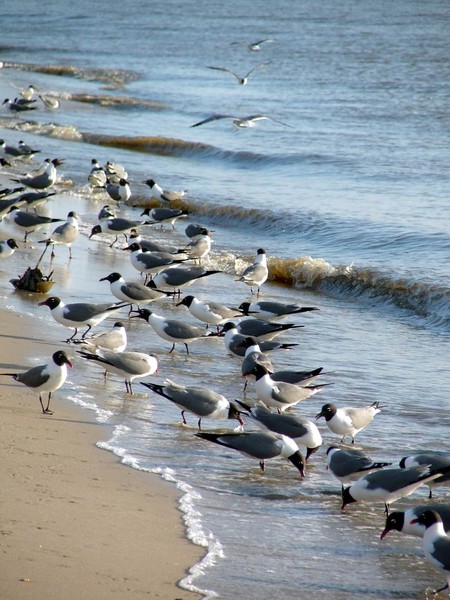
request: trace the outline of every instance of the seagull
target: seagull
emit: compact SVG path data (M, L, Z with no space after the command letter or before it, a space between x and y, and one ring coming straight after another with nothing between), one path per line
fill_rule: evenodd
M208 325L216 325L218 330L220 325L232 318L241 316L240 312L217 302L201 300L192 295L187 295L175 306L180 306L182 305L187 307L192 316L205 323Z
M56 182L57 176L57 172L56 167L64 163L58 159L46 159L42 168L35 174L32 173L12 180L14 181L35 189L45 189L52 186Z
M16 381L36 390L39 394L39 399L43 414L54 414L49 409L52 392L57 390L65 383L67 376L67 364L72 368L72 364L65 352L60 350L56 352L52 355L52 360L47 364L36 366L24 372L12 374L8 373L3 373L0 375L11 376ZM42 392L48 392L48 399L46 409L42 400Z
M124 178L120 178L118 183L108 181L105 186L106 191L110 198L118 203L122 202L127 203L127 202L131 196L131 190L128 181Z
M87 326L87 329L82 336L83 340L92 327L97 325L109 316L128 305L129 304L117 304L113 305L105 304L78 303L66 304L58 297L52 296L43 301L38 303L38 306L48 306L55 321L66 327L75 329L74 334L65 341L69 342L74 339L80 327Z
M272 301L260 301L258 302L243 302L239 307L245 316L253 316L260 319L267 320L276 320L286 318L284 317L311 311L320 310L315 307L302 307L295 304L288 304Z
M105 172L107 176L107 180L111 183L118 185L121 179L128 181L128 174L124 167L121 164L108 161L104 167Z
M228 68L212 66L207 66L207 68L214 70L222 71L228 73L238 80L239 85L246 85L248 81L249 76L256 70L267 66L271 63L265 61L265 63L261 63L257 65L248 71L243 77L237 74Z
M98 163L97 159L91 159L91 168L90 172L88 176L88 182L92 188L97 189L106 189L107 180L107 176L104 168Z
M56 192L42 191L35 191L31 192L27 192L20 195L17 199L19 205L26 204L27 208L35 208L40 205L47 201L52 196L56 195Z
M277 336L284 332L297 328L305 327L302 325L273 323L259 319L249 318L242 321L237 325L237 329L240 334L257 338L260 340L272 340Z
M259 294L261 285L268 279L268 270L266 253L264 249L260 248L257 252L255 260L253 264L246 268L237 281L242 281L251 287L252 294L254 293L252 288L257 287L257 293Z
M201 338L210 337L217 334L210 332L205 332L205 330L199 327L191 325L185 322L172 319L167 319L147 309L139 309L138 313L135 318L141 318L147 321L151 326L157 335L163 339L172 342L172 347L169 353L171 353L175 348L176 343L184 343L188 355L189 349L188 344Z
M273 381L289 383L304 386L309 385L315 381L321 373L323 369L322 367L312 370L299 371L285 370L274 371L271 360L262 352L257 338L248 336L238 346L245 349L245 355L241 367L241 372L242 376L250 377L253 367L258 364L265 366ZM249 375L243 375L247 372ZM247 386L245 385L244 392Z
M180 253L187 254L190 260L198 260L200 264L202 260L210 253L212 241L207 229L204 229L203 235L199 235L181 250L180 249Z
M0 241L0 259L8 258L8 257L12 255L19 246L18 246L16 242L13 238L8 238L10 239Z
M388 514L390 504L413 493L417 488L426 483L441 476L443 470L434 470L427 465L423 466L402 469L398 468L382 469L374 471L363 476L351 485L342 491L342 504L341 509L343 510L346 505L357 501L368 502L372 502L380 501L384 502L386 515Z
M123 352L127 346L127 336L124 324L121 322L116 322L111 330L97 333L97 334L78 340L73 340L73 343L83 345L81 346L94 352L105 350L113 352Z
M131 305L136 304L139 309L139 305L145 305L160 299L167 297L167 294L150 288L138 282L125 281L121 274L117 272L113 272L106 276L100 279L100 281L109 281L111 293L120 301L129 303Z
M40 152L39 150L33 150L30 146L26 145L23 141L19 141L18 145L17 147L8 145L6 143L3 139L0 139L0 150L5 154L14 157L19 158L33 158L34 154Z
M7 105L10 110L16 112L21 112L31 110L35 110L37 107L33 105L37 100L26 100L23 98L15 98L13 101L7 98L3 101L3 105Z
M15 206L13 206L3 219L8 223L11 223L17 230L24 233L24 242L26 242L29 234L50 224L60 222L64 219L46 217L30 212L22 211Z
M211 236L213 232L202 225L197 223L190 223L185 229L185 233L187 237L193 240L204 235L208 235Z
M59 108L60 104L59 100L53 97L49 96L45 96L41 94L38 94L39 99L41 100L45 107L49 110L55 110Z
M117 241L120 234L124 235L127 240L126 233L133 229L143 224L141 221L130 220L125 218L118 217L107 219L98 224L93 227L89 236L89 239L95 235L102 234L110 234L115 235L115 239L110 245L112 248Z
M429 510L425 510L420 516L412 520L410 524L417 524L426 527L423 538L423 546L426 559L436 568L444 572L447 580L446 584L434 592L435 595L449 588L450 588L450 537L446 534L441 517L437 511Z
M286 123L280 121L268 116L261 114L257 114L240 117L234 115L222 114L213 114L207 118L190 126L191 127L196 127L215 121L225 119L231 119L234 125L239 128L251 128L255 127L257 122L263 120L268 120L281 125L292 128L292 126Z
M310 420L298 415L274 413L261 404L251 407L238 400L237 403L247 412L243 413L259 426L274 433L281 434L286 436L294 440L298 446L305 446L307 450L306 455L305 462L307 462L310 456L319 449L322 444L322 437L316 425Z
M46 249L50 244L52 247L51 257L55 257L54 249L54 245L66 245L69 251L69 260L72 259L72 253L71 248L72 244L76 239L78 235L78 214L74 211L70 211L67 216L67 221L63 224L56 227L50 237L45 240L41 240L40 243L46 243Z
M100 211L99 212L97 216L99 222L116 217L115 213L113 211L109 205L104 205Z
M392 511L387 517L385 527L380 536L381 541L391 531L397 531L417 537L423 537L425 530L425 526L418 523L411 524L412 520L420 516L426 510L434 510L440 515L446 532L450 532L450 504L428 504L413 507L404 511Z
M178 258L176 255L164 252L155 252L143 251L140 245L141 244L133 243L122 250L130 250L130 257L131 265L138 271L145 274L146 276L164 271L168 267L172 265L181 263L188 259Z
M374 402L372 405L360 408L346 407L338 408L333 404L329 403L322 406L321 412L316 415L316 419L324 417L328 427L332 432L342 436L341 444L347 435L351 436L353 445L355 442L355 436L373 421L374 416L380 412L381 408L378 402Z
M228 321L223 327L221 331L224 335L224 343L227 350L230 354L241 357L245 357L245 348L241 345L247 336L238 333L237 327L235 323ZM289 349L298 345L295 343L283 343L268 340L259 342L260 350L263 352L268 352L280 349Z
M156 208L146 208L141 214L141 216L147 216L152 220L147 223L150 224L161 224L161 229L165 223L172 225L172 228L175 229L175 222L180 218L187 217L190 211L184 209L182 210L163 207L158 207Z
M279 412L283 412L288 408L310 397L318 392L328 384L322 384L303 387L293 384L281 382L275 382L271 377L266 367L257 364L252 368L250 373L256 377L255 388L258 400L269 408L274 408ZM250 374L246 372L244 375Z
M218 270L206 270L202 267L170 267L157 274L149 284L149 286L157 289L178 292L183 288L191 285L200 278L223 272Z
M27 101L31 101L33 99L34 95L37 90L35 89L33 85L30 85L26 88L21 90L20 92L20 96Z
M421 465L429 465L434 469L450 467L450 458L432 453L423 453L415 455L408 456L401 459L399 464L400 468L406 468ZM447 486L450 484L450 472L441 477L428 483L429 491L429 498L432 499L432 490L434 487Z
M199 417L198 424L198 429L200 432L202 418L225 419L237 419L242 427L243 423L240 413L236 405L230 402L222 395L207 388L194 386L195 387L187 387L166 379L164 382L164 386L152 383L141 383L146 387L157 394L170 400L176 404L181 410L182 422L186 426L185 411L190 412Z
M174 246L163 245L148 239L143 239L136 228L130 231L128 242L130 246L133 243L138 243L141 247L143 251L158 252L164 252L172 254L178 254L178 248Z
M249 43L247 47L249 51L260 51L263 44L269 43L273 43L275 41L272 39L262 39L255 42Z
M164 200L170 202L178 201L182 200L188 190L183 190L175 191L167 190L158 185L156 181L152 179L148 179L143 182L151 188L152 196L159 200Z
M124 378L125 382L126 392L133 395L132 382L137 378L142 378L153 374L157 371L158 365L157 357L153 354L148 354L140 352L131 352L127 351L119 352L114 352L103 350L97 354L84 351L76 351L82 356L88 360L95 362L101 366L108 372L113 373Z
M269 432L262 431L258 432L226 433L224 434L216 433L205 433L201 432L194 434L198 437L238 451L248 457L258 459L262 471L264 472L265 468L265 460L278 457L287 458L299 471L302 478L305 474L305 461L296 443L290 438L286 436Z
M353 449L342 449L331 445L327 450L327 468L341 483L343 488L344 484L348 484L358 480L361 476L374 470L382 468L393 464L389 462L375 462L362 451Z

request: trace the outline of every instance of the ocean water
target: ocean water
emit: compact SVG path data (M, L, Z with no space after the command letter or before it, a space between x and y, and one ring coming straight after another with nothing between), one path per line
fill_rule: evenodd
M186 242L185 223L198 221L213 230L214 244L207 267L223 271L192 286L187 293L235 306L250 298L250 289L234 280L262 246L269 257L270 281L262 287L261 298L293 302L321 309L291 320L305 326L278 338L299 346L271 356L277 368L325 368L319 382L333 384L293 409L312 420L325 402L362 407L378 400L384 408L356 442L376 459L394 461L417 450L448 452L450 379L447 360L450 328L448 268L450 259L449 200L449 10L446 2L328 2L180 2L109 1L107 6L50 1L21 0L20 7L10 3L2 15L0 89L5 99L31 84L61 101L58 111L40 109L17 116L3 107L0 113L1 136L11 145L22 139L42 151L29 163L13 165L12 174L25 173L47 156L65 158L55 198L47 205L52 215L64 218L70 209L80 213L82 234L73 247L72 262L61 248L51 265L46 255L42 269L53 272L54 294L67 301L113 302L107 283L98 280L113 271L138 279L127 254L109 246L110 237L87 238L101 206L111 202L104 193L92 193L87 184L91 158L122 163L128 171L133 204L147 204L151 195L143 180L152 177L167 189L187 189L182 205L192 212L173 229L142 228L145 234L181 246ZM94 417L111 425L111 438L98 441L100 447L118 454L126 465L162 475L179 487L188 537L205 548L205 557L180 584L209 598L401 599L424 598L443 578L424 561L420 541L396 534L378 541L384 524L383 505L354 504L340 511L340 484L325 469L325 450L340 440L319 421L324 446L310 459L304 481L287 461L269 461L263 476L256 462L196 438L197 418L187 415L188 425L183 427L178 408L136 383L134 396L126 396L123 382L112 375L104 382L100 369L77 358L67 386L55 394L55 409L64 396L94 412ZM228 355L220 338L194 342L189 355L158 338L144 321L126 318L129 348L158 354L159 374L147 379L162 383L166 377L182 384L207 386L232 398L243 398L239 359ZM39 258L41 233L34 233L30 243L0 265L2 303L38 318L52 343L68 337L35 296L15 293L9 281ZM229 117L194 128L190 127L214 113L236 117L259 114L271 117L252 128L236 128ZM195 322L186 310L169 300L152 306L158 313ZM262 62L243 87L230 74L206 68L221 65L243 75ZM398 502L399 509L427 499L427 487ZM232 430L236 423L204 420L204 431ZM117 213L139 219L140 209L120 205ZM250 41L271 38L258 53L247 50ZM444 487L435 492L437 501L449 501ZM256 398L251 383L246 398ZM111 327L110 318L97 331Z

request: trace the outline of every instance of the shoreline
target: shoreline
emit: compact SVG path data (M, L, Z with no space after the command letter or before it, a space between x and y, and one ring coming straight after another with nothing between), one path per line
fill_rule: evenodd
M53 416L43 416L36 392L7 377L1 377L0 418L1 478L4 483L0 496L3 514L1 532L3 560L0 588L3 600L38 599L59 600L63 597L68 600L151 597L184 600L200 598L201 594L182 589L178 584L205 553L205 549L188 540L178 501L181 495L171 484L156 476L122 465L118 457L97 447L96 443L108 438L111 425L104 425L93 420L88 411L64 400L65 392L70 384L70 372L66 384L52 395ZM53 352L63 346L47 342L40 338L39 324L25 315L2 309L0 315L2 322L0 337L0 372L18 372L47 361ZM28 362L34 357L40 357L35 363Z

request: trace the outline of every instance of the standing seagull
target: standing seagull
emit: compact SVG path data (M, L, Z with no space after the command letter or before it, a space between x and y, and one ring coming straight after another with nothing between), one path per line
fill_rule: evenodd
M18 246L16 242L13 238L8 238L10 239L0 241L0 259L2 259L7 258L13 254L18 247Z
M15 206L13 206L4 218L7 223L11 223L15 229L23 233L24 233L24 242L26 242L29 234L46 226L52 224L62 221L62 219L46 217L30 212L22 211Z
M448 467L450 468L450 458L438 454L428 453L419 454L408 456L401 459L399 464L400 468L405 468L422 465L430 465L434 469L438 469ZM439 478L428 483L429 491L429 498L432 499L432 489L435 487L446 486L450 485L450 471L446 474Z
M246 350L243 344L247 336L243 335L238 332L236 324L232 322L227 322L223 327L221 333L224 333L224 343L227 350L230 354L241 357L245 357ZM258 342L261 352L268 352L281 349L289 349L298 345L295 343L281 343L274 340L263 341Z
M74 344L79 344L83 347L94 352L105 350L115 352L122 352L126 349L127 343L127 335L123 322L116 322L111 330L98 333L80 340L74 340Z
M293 384L281 382L276 382L271 378L267 368L262 365L256 364L252 369L250 373L246 373L243 375L252 374L256 376L255 388L258 400L269 408L275 408L278 412L282 412L289 408L319 392L326 384L314 385L303 387Z
M57 176L57 172L56 167L64 163L58 159L46 159L42 169L38 172L34 174L33 173L13 180L14 181L35 189L45 189L51 187L56 182Z
M99 354L92 353L85 351L77 351L81 356L98 364L108 372L116 374L124 378L125 382L126 392L133 395L132 383L135 378L142 378L153 374L157 371L158 365L157 357L153 354L149 354L138 352L114 352L102 350Z
M102 222L94 226L90 232L89 239L91 239L94 235L103 234L110 234L115 235L114 241L110 245L112 248L117 241L120 234L124 235L124 236L127 241L127 232L143 224L141 221L130 220L125 218L118 217L103 220Z
M74 334L65 341L69 342L76 336L79 327L87 326L87 330L83 334L82 338L84 338L93 326L97 325L109 316L113 314L129 304L118 304L114 305L102 304L80 303L65 304L59 297L50 297L43 301L38 303L38 306L48 306L54 319L63 326L70 328L75 329Z
M394 502L411 494L422 485L442 475L442 470L434 470L427 466L421 466L404 469L396 468L377 470L363 476L351 485L342 491L342 511L346 505L357 501L368 502L373 502L382 501L385 506L385 513L389 514L389 506Z
M257 250L257 254L253 264L246 268L237 281L242 281L251 287L251 292L254 293L252 288L257 287L257 293L259 294L261 285L268 279L268 270L266 253L264 249L261 248Z
M156 384L142 382L143 385L151 390L155 393L172 401L181 409L182 422L186 426L185 411L191 412L199 417L198 424L198 429L200 432L202 418L225 419L237 419L242 427L243 423L237 406L230 402L222 395L207 388L194 386L189 387L180 385L167 379L164 382L164 386Z
M143 182L149 186L151 190L152 196L159 200L164 200L168 202L172 202L182 200L187 190L183 190L177 191L164 189L158 185L156 181L152 179L149 179Z
M299 470L301 477L304 477L305 471L305 461L296 443L290 438L286 436L269 432L263 431L259 432L227 433L226 434L204 433L196 433L195 436L238 451L246 456L258 459L262 471L264 472L265 468L265 460L279 457L286 458Z
M108 181L105 186L106 191L110 197L118 203L122 202L127 203L127 202L131 196L131 190L129 184L127 180L121 177L117 183Z
M63 224L55 228L55 229L49 238L40 242L41 243L46 243L46 249L50 244L52 247L51 257L55 257L54 245L66 245L69 251L69 260L72 259L72 253L71 248L72 244L76 239L78 235L78 214L74 211L70 211L67 216L67 221Z
M146 208L141 214L141 216L147 216L152 220L147 222L149 224L160 224L162 229L164 223L170 224L174 230L175 228L175 222L180 218L187 217L190 211L183 209L174 209L166 207L158 207L154 208Z
M256 70L267 66L270 62L266 62L257 65L251 69L243 76L237 74L228 68L212 66L207 66L207 68L214 70L222 71L230 74L237 80L240 85L246 85L248 81L249 76Z
M450 504L429 504L423 505L415 506L404 511L394 511L389 514L386 519L385 527L380 536L382 541L390 531L398 531L413 536L422 538L426 529L425 526L417 523L411 524L412 520L420 516L425 510L434 510L440 515L446 532L450 532Z
M72 364L67 355L64 351L57 351L52 355L52 359L50 363L33 367L25 372L12 374L8 373L3 373L0 375L11 376L16 381L36 390L39 394L39 399L43 414L54 414L49 409L52 392L57 390L65 383L67 376L67 364L72 368ZM42 397L42 392L48 392L48 399L46 408L44 408Z
M189 286L199 279L204 277L223 272L218 270L206 270L202 267L191 267L187 268L183 267L170 267L158 273L148 285L157 289L177 292L180 293L181 288L187 287Z
M344 484L348 484L357 480L363 475L378 469L391 465L393 463L387 462L374 462L371 458L361 451L352 449L342 449L332 446L327 449L327 466L336 479L340 480L343 490Z
M258 405L250 407L239 401L236 402L247 411L245 415L251 418L257 424L261 427L274 433L285 435L294 440L297 445L305 446L307 450L306 457L306 462L312 454L318 450L322 443L322 437L316 425L311 421L299 415L274 413L262 405Z
M245 316L253 316L256 318L264 320L276 320L285 318L285 317L306 312L320 310L315 307L303 307L296 304L288 304L272 301L261 301L252 303L248 302L243 302L239 307Z
M184 343L188 355L189 349L188 344L201 338L209 337L216 334L210 333L206 333L203 328L197 327L184 322L172 319L167 319L154 313L148 309L140 309L135 318L141 318L147 321L151 326L157 335L163 339L172 342L172 347L169 353L171 353L175 348L176 343Z
M100 281L109 281L111 293L118 299L131 305L136 304L138 307L142 304L148 304L156 300L167 297L167 294L150 288L138 282L127 282L118 272L114 272L100 279Z
M177 258L177 255L165 252L151 251L143 251L139 243L133 243L122 250L131 252L130 257L131 265L138 271L146 275L146 278L151 275L162 271L174 264L178 264L184 262L188 259Z
M424 526L426 530L423 537L423 544L425 556L430 563L439 570L444 571L447 581L446 585L436 590L433 594L437 594L449 588L450 586L450 538L446 535L441 517L436 511L430 510L425 510L419 517L412 520L411 524L418 524Z
M381 409L378 402L374 402L372 405L360 408L347 407L337 408L334 404L330 403L323 405L320 413L315 416L316 420L322 417L325 418L327 426L332 432L342 436L341 444L347 435L351 436L353 445L355 442L355 435L371 423L375 415L379 413Z
M238 310L232 309L220 303L209 301L203 301L191 295L187 295L175 306L179 306L183 305L187 307L192 316L205 323L208 325L216 325L217 327L231 318L242 316Z

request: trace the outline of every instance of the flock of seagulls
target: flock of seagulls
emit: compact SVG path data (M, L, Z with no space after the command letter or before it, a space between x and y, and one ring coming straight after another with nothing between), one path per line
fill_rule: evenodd
M144 210L140 220L114 216L121 206L125 212L130 203L131 193L128 174L122 165L109 162L103 167L93 158L87 180L93 195L104 194L108 201L97 215L99 221L91 230L89 237L104 235L114 238L111 249L123 235L136 279L127 281L119 272L106 273L99 281L108 281L113 302L100 304L83 302L67 303L55 295L38 302L39 307L47 307L56 323L74 331L65 342L74 344L79 358L123 379L126 393L133 394L133 383L158 372L158 358L155 354L127 350L127 326L123 319L116 321L111 329L92 334L91 330L109 317L128 310L128 318L145 320L155 334L170 344L169 354L179 347L190 353L190 345L199 340L220 339L226 353L240 359L239 375L245 378L243 400L230 400L208 387L183 385L166 377L164 383L140 382L150 392L168 400L180 409L183 425L189 412L197 418L198 438L257 460L263 472L266 461L277 458L287 459L297 470L301 478L307 477L307 465L324 443L316 422L301 415L296 405L325 390L332 384L319 383L323 368L299 370L274 369L271 356L281 349L292 350L297 344L278 341L284 333L299 334L304 325L285 321L319 309L313 307L258 298L270 276L265 248L258 248L253 263L236 275L235 283L250 286L251 300L234 307L190 294L180 297L185 288L204 278L222 272L202 265L210 253L212 232L202 224L190 223L185 230L188 241L182 249L142 238L142 227L169 224L174 228L179 218L188 217L188 211L176 209L174 203L184 199L187 190L166 190L152 178L145 181L153 198L161 202L161 207ZM424 552L428 560L444 574L447 582L436 594L450 586L450 505L436 503L390 512L391 504L410 495L422 485L428 485L430 491L450 483L450 458L437 453L425 453L401 458L398 465L373 459L363 451L354 447L356 435L368 428L382 408L377 401L369 406L337 406L331 403L324 404L314 421L323 418L330 434L339 436L340 445L329 447L326 453L327 470L341 483L342 509L355 502L384 504L387 523L380 536L383 540L391 530L422 537ZM9 179L19 187L0 189L0 216L23 237L23 244L35 232L58 223L53 232L38 241L51 248L66 245L70 261L79 233L79 216L70 210L66 220L43 217L34 211L37 206L51 199L58 177L59 159L46 159L36 171ZM64 350L53 353L50 362L19 373L1 373L38 393L42 413L49 416L51 395L63 386L72 363ZM0 150L12 161L30 160L39 151L20 143L16 152L2 140ZM204 432L201 423L207 419L237 422L237 428L230 432ZM171 298L180 318L169 318L147 306ZM19 246L13 237L0 241L0 258L8 259ZM223 67L207 67L232 74L242 85L246 85L249 75L269 63L260 63L243 77ZM35 89L31 87L13 102L20 106L34 101ZM215 115L192 126L197 126L222 118L239 119L226 115ZM248 50L257 51L272 39L256 41ZM245 119L248 123L269 117L254 115ZM196 325L185 321L186 310L197 321ZM255 424L256 430L247 430L247 423ZM247 398L248 386L255 398ZM345 445L346 436L351 439L351 446ZM46 405L42 395L48 393Z

